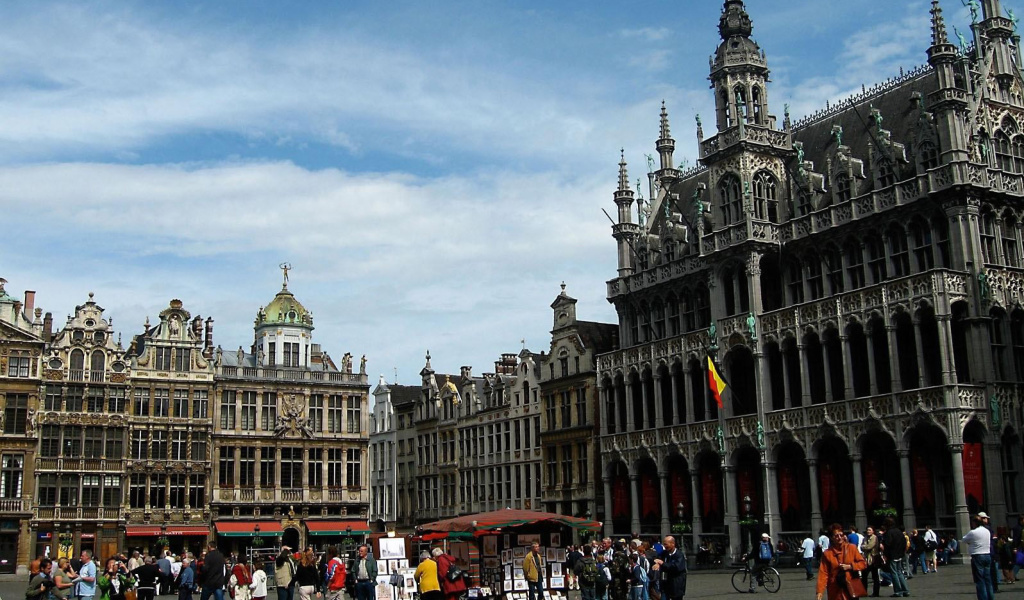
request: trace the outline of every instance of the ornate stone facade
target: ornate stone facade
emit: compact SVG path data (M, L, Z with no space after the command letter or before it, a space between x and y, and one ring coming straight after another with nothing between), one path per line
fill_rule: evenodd
M767 54L751 39L752 23L741 0L726 0L719 28L723 40L710 64L718 133L705 140L699 117L700 165L684 174L673 168L667 111L663 109L658 149L662 167L650 173L650 202L633 196L623 160L614 199L620 214L612 233L619 247L618 276L608 282L608 300L616 305L622 349L599 357L605 526L609 533L686 531L689 544L713 540L737 555L751 529L765 528L777 539L799 538L832 521L865 525L893 508L906 528L930 524L958 537L967 529L969 513L984 509L1000 526L1021 515L1021 384L1024 379L1024 314L1019 297L1024 266L1018 206L1024 189L1020 126L1024 119L1019 48L996 0L984 0L975 45L959 49L949 43L939 2L932 2L933 33L926 66L900 75L793 125L787 110L780 130L769 110ZM706 356L716 356L729 384L720 410L706 389Z

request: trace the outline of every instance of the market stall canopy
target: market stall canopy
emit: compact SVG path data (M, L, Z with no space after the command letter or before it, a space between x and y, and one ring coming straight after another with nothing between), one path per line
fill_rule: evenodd
M567 526L578 529L593 530L598 530L602 527L600 522L553 513L514 509L506 509L495 511L467 515L425 524L418 528L422 534L463 532L472 533L544 523Z

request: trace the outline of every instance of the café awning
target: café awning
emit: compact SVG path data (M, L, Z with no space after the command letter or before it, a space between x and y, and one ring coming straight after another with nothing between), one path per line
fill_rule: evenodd
M280 535L283 531L280 523L276 521L219 521L215 524L218 535L229 537L252 537L256 535L255 530L256 525L259 525L259 535Z
M601 522L553 513L514 509L506 509L468 515L429 523L423 525L418 528L421 533L444 532L448 533L457 532L464 532L475 533L507 528L544 523L555 525L562 525L578 529L592 530L596 531L601 528Z
M310 535L318 536L339 535L366 535L372 532L366 520L344 520L322 521L312 521L308 520L304 522L308 530Z

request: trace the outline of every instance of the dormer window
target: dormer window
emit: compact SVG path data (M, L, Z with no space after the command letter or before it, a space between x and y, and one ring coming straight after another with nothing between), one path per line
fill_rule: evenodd
M93 341L97 344L104 344L106 337L104 332L98 332L100 331L94 333L93 337Z
M72 333L72 341L77 342L82 342L84 339L84 332L80 330L77 330Z

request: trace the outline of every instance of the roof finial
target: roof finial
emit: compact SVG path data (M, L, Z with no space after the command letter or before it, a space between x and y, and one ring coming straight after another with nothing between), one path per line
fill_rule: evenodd
M660 121L660 138L663 139L671 138L668 115L664 99L661 106Z
M283 272L283 284L282 289L287 289L289 278L288 272L293 268L288 262L284 262L279 265L279 267Z
M563 280L560 285L562 295L564 295L565 294L566 286L565 282Z
M749 37L752 32L752 22L746 10L742 0L725 0L722 14L720 18L719 29L722 40L727 40L733 36Z
M619 184L618 191L630 191L626 162L624 158L624 149L620 149L619 178Z
M932 29L932 45L936 46L950 43L949 42L945 26L941 7L938 0L932 0L932 7L931 9L932 21L931 25Z

